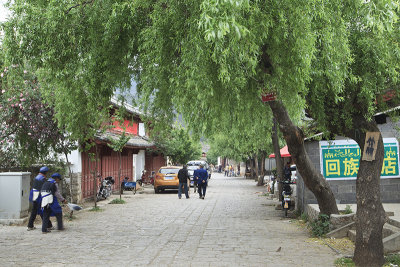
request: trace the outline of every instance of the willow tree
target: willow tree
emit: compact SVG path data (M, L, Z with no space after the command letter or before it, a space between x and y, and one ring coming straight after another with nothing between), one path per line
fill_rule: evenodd
M331 39L325 40L319 35L321 42L312 65L324 75L315 75L310 85L310 92L308 97L310 115L315 118L319 125L326 128L329 132L348 137L356 141L360 148L361 154L356 183L357 198L356 237L356 245L354 257L354 262L359 266L381 266L384 262L383 254L382 229L386 221L386 216L381 202L380 179L384 158L384 149L382 136L374 118L375 113L389 109L393 105L398 105L400 90L398 84L400 65L400 35L398 17L398 1L382 2L376 3L353 3L358 6L356 14L349 14L347 10L343 9L343 19L347 25L348 40L346 44L351 54L352 61L348 63L346 75L341 85L342 90L336 94L329 94L331 88L337 87L335 78L331 77L333 65L326 62L330 60L327 56L335 51L326 52L324 44ZM377 143L375 159L369 161L364 159L368 131L380 133L375 141Z
M241 119L255 112L264 111L266 119L270 121L271 111L278 122L291 154L305 183L316 196L321 212L329 214L338 212L333 195L326 181L312 166L303 146L303 134L294 122L306 107L306 98L310 93L309 86L312 80L329 78L329 88L317 86L312 90L323 99L327 95L336 96L343 92L344 80L349 77L349 67L354 57L349 48L349 22L365 18L373 24L376 19L390 22L385 14L395 14L390 1L350 1L328 0L292 1L207 0L187 1L172 0L168 1L89 1L73 4L69 1L51 1L13 0L13 16L5 26L5 39L6 50L10 63L26 58L43 71L42 79L58 90L45 94L53 101L59 122L65 125L68 131L81 131L106 102L116 88L128 87L132 74L138 83L138 89L144 99L156 107L156 112L173 117L176 110L184 115L185 120L195 132L205 133L222 119L240 113ZM382 260L381 249L377 260L367 255L376 255L374 245L370 243L357 243L356 259L362 257L371 264ZM259 96L265 90L276 93L278 100L269 102L270 112L260 101ZM364 228L360 228L358 234L366 236L370 233ZM322 66L314 63L316 58L325 59ZM259 120L245 120L241 123L258 124ZM315 106L313 112L326 112L319 106ZM373 93L366 88L363 93L368 95ZM373 233L379 232L379 225L374 228ZM365 173L360 165L360 176ZM348 129L354 127L347 122ZM386 53L392 52L388 46ZM378 217L382 212L374 212Z

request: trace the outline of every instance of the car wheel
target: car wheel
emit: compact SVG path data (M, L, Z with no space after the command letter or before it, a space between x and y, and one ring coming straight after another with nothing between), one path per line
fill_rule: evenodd
M160 191L156 188L154 188L155 195L156 194L160 193L158 192Z

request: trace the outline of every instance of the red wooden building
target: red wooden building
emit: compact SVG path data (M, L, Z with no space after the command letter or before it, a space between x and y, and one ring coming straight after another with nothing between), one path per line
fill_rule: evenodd
M101 134L96 137L95 144L89 151L80 153L81 167L81 199L93 198L94 194L94 186L93 179L95 173L97 173L96 177L97 189L101 179L110 176L114 177L115 183L112 190L119 191L122 180L127 177L132 181L140 178L142 171L145 170L149 173L156 171L162 166L166 165L166 160L163 155L154 153L154 144L150 142L144 128L144 124L140 118L140 113L131 106L125 104L125 107L128 111L131 118L124 121L125 133L130 137L121 154L121 174L120 181L118 184L119 161L119 154L111 149L108 145L111 139L118 139L123 130L115 119L112 123L115 127ZM117 101L111 100L115 108L119 106ZM97 161L94 160L96 153L96 149L98 157Z

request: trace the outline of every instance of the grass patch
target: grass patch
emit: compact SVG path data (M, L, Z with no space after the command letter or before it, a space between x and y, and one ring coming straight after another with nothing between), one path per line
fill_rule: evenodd
M77 217L74 215L70 216L70 214L64 214L64 218L69 221L72 221L76 219Z
M400 266L400 255L398 254L392 254L385 256L385 264L382 266L385 267ZM338 267L351 267L356 266L351 258L339 258L335 260L334 264Z
M122 199L117 198L115 199L114 199L110 202L108 203L111 204L125 204L126 202L126 201Z
M88 210L92 212L97 212L104 211L98 206L94 207L92 207L92 208Z
M390 254L386 256L385 257L385 262L384 266L400 266L400 255L398 254Z
M350 258L339 258L337 259L336 259L334 263L336 265L334 266L343 267L341 266L346 267L351 267L355 266L355 265L352 259Z

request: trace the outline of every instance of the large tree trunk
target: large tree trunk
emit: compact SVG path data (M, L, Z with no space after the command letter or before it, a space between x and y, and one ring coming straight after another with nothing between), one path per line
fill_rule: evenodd
M320 213L329 215L338 213L338 209L336 203L332 190L326 180L315 168L309 158L304 146L304 135L300 128L294 125L281 101L269 101L269 105L273 113L274 117L280 125L280 129L283 134L288 146L288 149L306 186L315 196L318 202Z
M265 159L266 155L265 151L262 151L261 154L261 165L260 170L261 170L258 180L258 184L256 185L260 186L264 185L265 168Z
M250 177L252 179L254 179L254 161L252 157L250 159L250 174L251 172Z
M254 153L254 168L255 174L254 178L255 182L258 182L259 173L258 154L256 153Z
M381 202L380 189L380 179L384 155L384 148L382 136L380 135L379 140L374 140L378 143L375 160L371 161L362 160L364 149L366 136L365 131L374 132L380 132L375 123L367 121L362 117L353 120L360 124L347 135L358 143L361 151L361 155L357 177L356 186L357 209L356 216L356 239L354 256L353 260L357 266L382 266L384 263L384 254L382 238L382 231L386 218L385 212Z
M281 156L280 153L279 141L278 136L278 129L276 120L274 117L273 121L272 136L272 141L274 150L276 166L276 176L275 178L278 183L278 192L275 192L275 196L277 193L280 201L282 201L282 183L280 183L283 179L283 161Z

